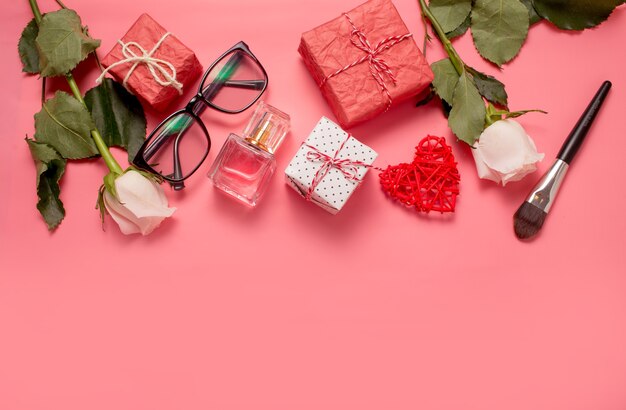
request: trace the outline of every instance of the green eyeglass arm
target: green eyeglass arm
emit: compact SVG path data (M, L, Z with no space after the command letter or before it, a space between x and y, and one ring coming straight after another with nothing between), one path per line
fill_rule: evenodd
M224 86L229 87L236 88L240 88L254 90L261 90L265 86L266 80L228 80L224 82Z

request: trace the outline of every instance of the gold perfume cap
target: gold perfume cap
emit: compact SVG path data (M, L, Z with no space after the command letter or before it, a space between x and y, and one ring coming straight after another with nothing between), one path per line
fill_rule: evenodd
M290 117L285 113L262 101L257 107L250 121L243 132L244 138L251 143L272 154L277 150L290 128Z

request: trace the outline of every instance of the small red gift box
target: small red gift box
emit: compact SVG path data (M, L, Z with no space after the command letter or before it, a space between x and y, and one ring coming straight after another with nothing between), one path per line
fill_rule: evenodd
M396 104L418 94L430 84L434 77L430 68L393 4L390 0L370 0L348 12L302 35L299 51L307 67L323 94L342 127L347 128L370 119L387 110Z
M132 93L140 97L154 109L158 111L163 110L202 74L202 67L194 53L172 34L168 32L147 14L142 14L125 35L102 60L102 64Z

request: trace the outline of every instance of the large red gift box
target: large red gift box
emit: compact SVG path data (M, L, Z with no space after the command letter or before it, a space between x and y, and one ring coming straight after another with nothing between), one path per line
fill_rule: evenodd
M125 85L127 89L150 105L155 110L162 111L202 74L202 66L193 52L172 34L168 32L152 18L146 14L142 14L120 41L116 45L102 60L102 64L121 82L126 81ZM138 62L138 57L147 57L153 62L149 64ZM158 82L166 83L171 85L163 85ZM127 79L128 72L132 70L130 74Z
M386 111L394 105L420 93L432 82L434 76L427 62L393 4L390 0L370 0L348 12L302 35L299 51L307 67L342 127L347 128L370 119Z

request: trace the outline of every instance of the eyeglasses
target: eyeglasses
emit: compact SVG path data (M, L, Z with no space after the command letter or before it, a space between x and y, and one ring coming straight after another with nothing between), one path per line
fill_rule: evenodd
M144 142L132 162L136 166L162 176L176 191L184 188L183 181L197 170L208 155L211 145L209 133L199 116L207 106L224 113L233 114L243 112L255 103L267 88L268 80L266 71L244 42L239 42L227 51L212 64L205 73L197 93L184 108L173 113L160 123Z

